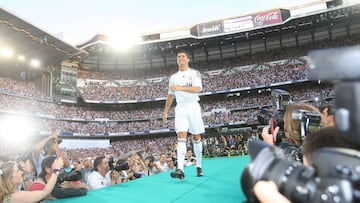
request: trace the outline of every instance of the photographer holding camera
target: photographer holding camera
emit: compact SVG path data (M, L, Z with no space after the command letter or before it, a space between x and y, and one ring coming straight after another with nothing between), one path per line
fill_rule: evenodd
M336 85L335 98L335 117L337 130L341 139L353 146L349 148L327 147L318 148L311 156L311 166L305 166L297 162L287 160L280 149L260 141L254 141L249 143L249 150L252 161L243 172L241 179L242 189L250 202L273 202L278 199L276 202L313 202L359 202L360 198L360 173L359 169L360 163L360 153L358 150L360 147L360 141L359 137L360 131L360 103L358 100L360 92L360 73L359 69L360 59L360 54L359 47L355 48L331 49L326 50L316 51L309 54L312 62L310 73L310 78L317 80L332 80L341 81Z
M52 130L52 134L49 136L43 139L38 143L35 146L34 153L33 151L34 162L36 166L36 173L39 174L41 173L41 165L46 156L53 155L55 155L62 158L64 163L64 167L66 168L70 167L70 164L67 158L62 152L59 148L59 144L60 144L62 140L58 137L58 133L54 130Z
M81 178L81 173L79 172L71 173L67 173L63 170L57 168L55 164L56 156L48 156L43 160L42 164L41 172L37 180L30 185L30 191L43 190L53 173L55 173L58 175L57 182L55 186L48 197L44 198L48 200L55 199L61 199L70 197L74 197L86 195L89 188L86 184L78 182Z
M88 180L87 183L91 189L97 189L106 187L112 185L117 184L122 182L123 181L119 180L120 172L121 171L114 170L110 170L109 161L109 159L104 156L100 156L94 159L94 171L88 176Z
M302 161L302 156L300 147L301 147L303 141L302 134L303 134L302 129L301 121L293 119L293 112L297 110L305 110L311 112L315 112L320 114L317 108L313 106L307 104L301 103L293 103L285 106L283 121L284 137L281 138L281 140L277 146L283 150L286 157L288 160ZM273 145L277 142L277 136L281 126L276 126L275 130L271 133L270 133L269 127L264 127L262 131L262 137L264 141L268 144Z
M345 142L339 134L335 127L325 127L313 133L310 133L305 139L302 146L303 161L305 166L311 166L313 157L316 150L325 147L334 147L351 148L355 147L349 143ZM258 181L254 186L254 192L256 196L260 202L268 202L268 203L272 202L277 203L288 202L290 201L279 192L276 185L273 181Z

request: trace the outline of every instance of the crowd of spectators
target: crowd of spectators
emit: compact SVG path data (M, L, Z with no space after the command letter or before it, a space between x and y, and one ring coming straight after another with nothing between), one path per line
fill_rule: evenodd
M0 100L2 104L0 108L1 115L12 113L36 117L35 128L42 132L50 132L55 126L58 131L65 133L74 133L93 136L98 135L104 136L124 132L141 132L173 128L173 108L170 112L170 122L166 125L161 121L162 107L143 105L134 105L137 107L127 109L121 108L109 110L101 110L94 108L64 105L54 103L47 97L41 94L30 81L16 81L12 79L1 77L0 82ZM306 49L301 49L295 54L295 49L285 49L270 53L274 59L284 59L282 60L268 60L266 54L253 54L257 57L249 56L245 61L246 55L236 58L219 61L214 59L207 62L196 62L204 77L204 91L224 90L286 82L297 80L306 80L308 68L305 60L302 56ZM224 126L256 120L261 107L274 105L267 89L259 89L258 95L247 91L240 91L232 97L221 96L210 99L204 99L200 100L203 110L203 115L206 126ZM105 85L109 79L116 84L116 80L129 79L125 74L113 74L111 78L106 74L80 72L79 76L88 79L105 80L97 83L90 82L80 89L83 98L98 100L106 98L113 98L119 101L126 100L162 97L166 95L166 79L160 79L158 83L146 79L153 77L166 77L174 70L167 69L154 75L154 70L140 76L141 71L136 72L136 79L144 82L123 88L119 82L115 87L106 87ZM83 160L85 156L94 158L96 155L103 154L119 157L126 155L130 152L137 152L141 151L143 156L153 156L157 158L161 154L172 155L174 150L175 137L144 139L115 142L108 148L78 149L63 149L73 163L79 160ZM204 137L204 155L211 156L246 154L247 149L246 143L249 137L254 137L254 133L243 134L237 133L220 136ZM294 83L292 87L287 87L293 101L312 101L316 95L324 98L333 97L334 89L329 85L305 85L299 88ZM21 149L2 148L1 154L16 156L16 151ZM339 45L336 41L328 44L322 42L316 46L323 48ZM354 40L342 40L346 45L353 44ZM123 97L117 97L114 91L120 91ZM238 67L245 65L252 68L244 70ZM208 70L219 70L214 74L209 74ZM306 48L311 48L315 45L310 45Z
M208 72L202 72L203 77L203 92L211 92L224 90L237 89L247 87L254 87L260 85L265 85L282 82L297 80L303 80L307 78L307 65L303 59L299 58L290 58L280 63L272 63L252 64L252 70L248 71L241 70L234 64L234 68L223 69L219 69L219 73L210 75ZM82 97L86 100L101 101L110 101L114 102L132 100L140 100L160 98L164 98L167 94L167 89L168 81L165 79L161 81L142 81L141 85L136 84L130 85L123 85L115 80L111 86L107 85L111 80L106 80L86 81L84 86L78 86Z
M190 61L191 65L190 66L195 68L201 72L222 69L227 69L242 66L246 66L250 64L256 64L260 65L268 62L286 59L297 58L300 56L305 56L312 50L336 47L342 47L351 46L359 44L360 39L358 35L350 35L352 36L337 37L331 40L327 39L312 42L295 47L283 47L280 49L273 49L270 51L264 52L250 53L239 55L235 57L223 59L210 59L206 61L202 60L198 61ZM177 64L170 65L167 67L153 67L153 69L147 67L140 69L133 69L128 71L118 70L102 70L101 72L89 71L80 71L78 74L79 78L89 79L104 80L141 80L149 78L167 77L177 70Z
M53 125L61 131L89 135L97 135L95 134L105 135L109 133L124 132L140 132L170 128L174 128L172 119L167 125L161 121L162 107L137 107L136 109L120 110L109 110L105 111L82 107L68 106L58 104L39 100L33 100L12 95L0 94L0 98L1 104L0 111L5 112L11 112L26 113L34 115L38 118L37 127L40 131L49 131ZM273 105L273 99L269 96L269 92L231 97L225 99L207 100L202 100L201 104L203 107L205 124L209 126L220 125L225 125L243 121L256 120L260 107ZM290 91L293 101L301 101L312 100L315 96L330 97L334 94L333 89L329 86L314 86L314 87L303 89L297 88ZM169 115L174 115L173 108Z

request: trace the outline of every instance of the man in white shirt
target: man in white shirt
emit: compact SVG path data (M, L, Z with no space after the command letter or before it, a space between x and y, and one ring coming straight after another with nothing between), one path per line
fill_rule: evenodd
M99 156L101 157L97 157L94 161L94 171L88 177L87 185L92 189L97 189L112 185L117 183L117 180L119 176L119 173L115 171L110 171L109 162L109 160L104 156Z
M168 168L166 160L166 156L165 154L161 154L158 162L157 160L156 163L161 170L163 172L168 170Z
M202 149L201 134L205 132L205 130L202 118L201 108L198 102L200 100L199 95L202 89L202 84L200 72L189 67L189 58L185 51L179 51L177 54L177 60L179 71L171 76L169 82L169 89L163 114L163 120L166 124L167 122L168 113L175 97L177 103L175 110L175 130L177 134L178 141L177 148L177 171L170 173L171 177L175 178L184 179L185 177L183 167L184 169L184 162L186 150L186 146L187 132L189 131L193 136L193 145L194 151L197 161L196 167L197 169L197 176L203 176L202 167Z

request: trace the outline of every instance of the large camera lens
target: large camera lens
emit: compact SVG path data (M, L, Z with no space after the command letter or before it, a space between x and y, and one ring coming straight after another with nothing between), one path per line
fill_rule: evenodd
M245 194L250 202L256 202L258 201L254 193L253 188L256 182L260 180L270 180L275 182L280 192L294 201L305 202L309 199L310 192L315 188L314 168L309 167L308 169L299 162L293 162L286 159L281 149L267 145L263 142L257 140L249 143L249 148L250 154L253 160L252 163L247 166L244 171L241 178L241 186Z
M121 163L116 165L113 169L114 170L115 170L119 172L123 170L128 170L129 168L129 166L127 162L123 162Z

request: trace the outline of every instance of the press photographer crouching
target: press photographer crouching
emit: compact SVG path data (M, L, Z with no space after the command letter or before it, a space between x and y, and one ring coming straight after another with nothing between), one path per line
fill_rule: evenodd
M43 190L45 186L49 180L52 174L55 173L58 175L57 182L54 188L48 197L45 198L46 200L59 199L86 195L89 188L86 184L80 182L81 176L82 178L81 172L77 171L71 171L67 172L62 169L58 169L55 164L56 156L47 156L42 162L41 167L42 165L41 172L37 180L30 185L30 191Z
M354 49L334 49L314 52L310 53L310 57L313 63L314 69L311 70L310 75L311 79L332 80L338 80L342 81L336 86L335 101L335 114L336 126L339 134L336 138L341 138L343 142L349 144L350 148L337 148L346 146L342 146L330 147L326 144L319 147L310 157L312 166L305 166L299 162L287 160L282 150L276 147L257 140L249 143L249 150L252 161L243 172L241 179L242 188L249 201L254 202L342 202L360 202L360 152L356 150L360 149L360 104L359 100L360 88L360 48ZM312 145L317 141L305 138L305 143ZM322 133L328 129L323 129L314 134ZM309 138L314 135L310 133Z

